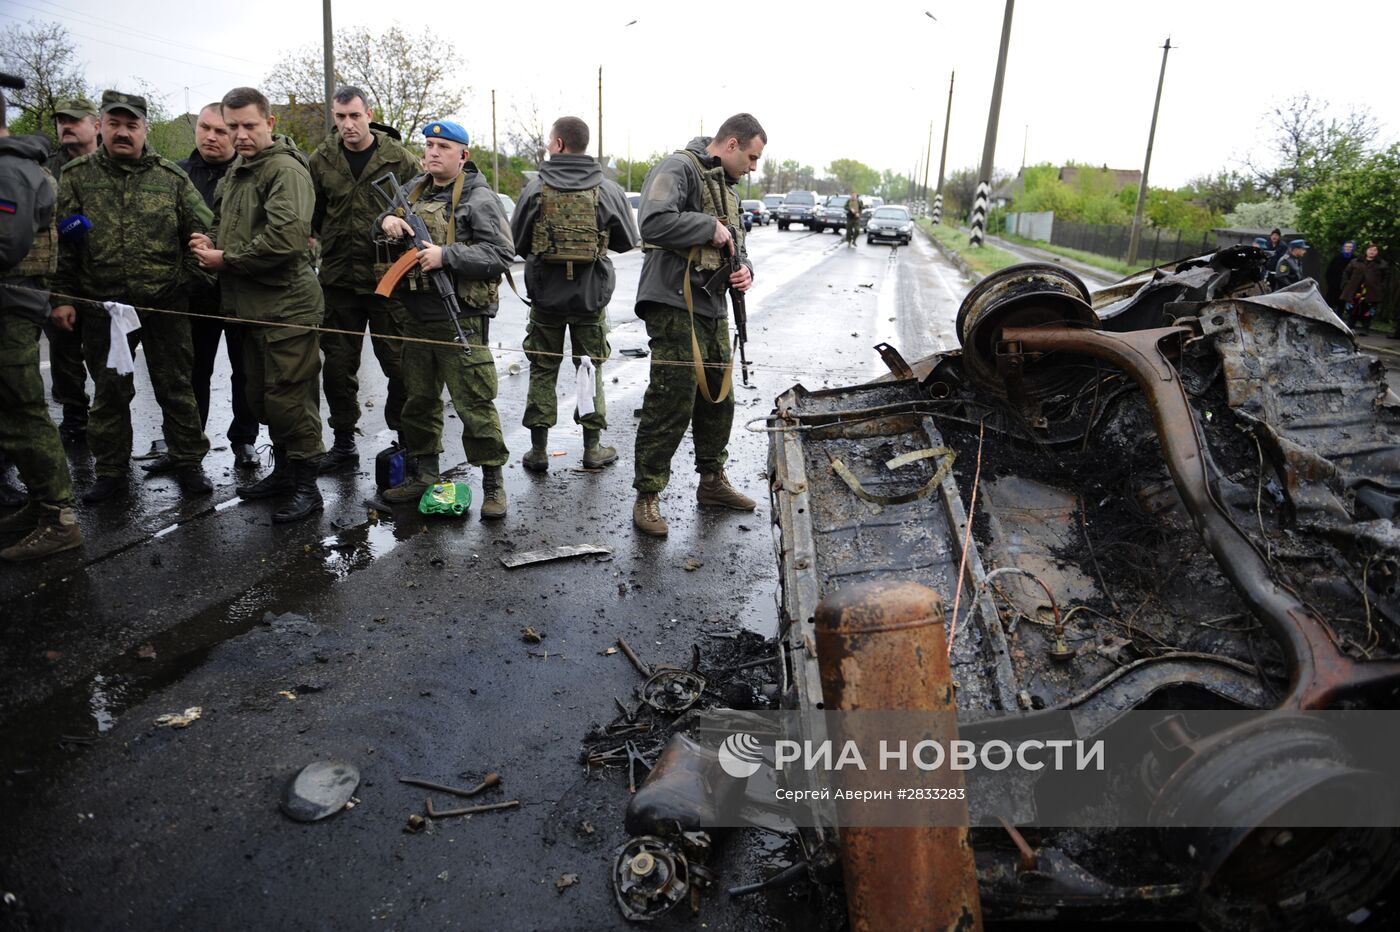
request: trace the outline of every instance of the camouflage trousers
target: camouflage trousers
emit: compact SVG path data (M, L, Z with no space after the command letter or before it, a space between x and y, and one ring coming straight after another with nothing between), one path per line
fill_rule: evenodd
M320 407L319 377L321 364L318 331L276 326L246 325L243 338L245 379L249 405L258 422L267 425L272 443L286 446L291 460L319 460L324 453Z
M337 433L354 431L360 416L358 397L358 373L363 353L363 332L367 326L372 335L400 336L407 312L399 302L372 294L357 293L346 288L324 287L325 314L324 325L328 328L353 331L355 335L323 332L320 343L324 358L322 377L329 414L328 425ZM371 345L380 367L389 382L384 415L387 427L398 431L405 394L401 367L402 343L396 339L371 339Z
M53 400L63 407L65 420L72 419L79 424L86 424L90 400L86 389L88 374L84 360L82 345L82 324L86 313L80 307L75 314L74 331L64 331L50 318L43 324L43 331L49 342L50 371Z
M40 368L38 341L41 327L37 322L0 310L0 418L0 450L16 464L20 476L34 501L65 507L72 504L70 474L60 435L48 412Z
M424 322L405 316L405 336L449 342L455 345L436 345L406 341L403 346L403 371L407 397L402 410L400 431L411 456L436 456L442 452L443 415L442 390L446 387L462 427L463 446L468 462L475 466L500 466L509 460L495 403L498 387L495 362L483 339L486 317L465 317L458 319L470 343L477 344L468 358L457 343L456 332L450 320Z
M860 232L860 218L851 214L847 214L846 220L845 235L845 242L853 244L858 240Z
M137 311L142 326L127 337L143 346L147 370L162 414L162 431L171 461L180 466L200 464L211 447L204 431L192 386L193 352L189 319L184 315ZM128 472L133 443L130 405L135 396L134 374L122 375L106 365L111 343L110 321L105 313L90 312L83 324L83 347L86 363L96 385L89 417L87 439L95 461L96 476L123 476Z
M689 426L695 451L697 473L717 472L724 467L734 414L734 398L732 390L722 401L710 403L700 394L693 364L690 317L682 310L649 303L639 307L639 314L644 313L651 355L650 380L645 394L635 442L633 487L640 492L661 492L669 482L672 460ZM707 364L708 387L712 396L718 394L724 371L731 358L727 318L712 319L695 316L694 323L703 361Z
M523 346L530 364L528 396L522 423L526 428L551 428L557 423L557 381L563 358L566 328L570 339L574 366L578 369L582 355L592 359L595 371L594 412L581 417L575 405L573 420L588 429L603 430L607 428L602 367L610 355L606 307L595 315L550 315L531 312Z

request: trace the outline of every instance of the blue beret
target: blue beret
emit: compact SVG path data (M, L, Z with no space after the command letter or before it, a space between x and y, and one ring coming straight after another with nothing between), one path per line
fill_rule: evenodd
M425 126L423 132L425 139L442 139L458 143L466 146L470 145L469 136L465 128L455 122L445 120L429 121Z
M1310 249L1309 244L1303 239L1296 239L1290 242L1290 248L1295 248Z

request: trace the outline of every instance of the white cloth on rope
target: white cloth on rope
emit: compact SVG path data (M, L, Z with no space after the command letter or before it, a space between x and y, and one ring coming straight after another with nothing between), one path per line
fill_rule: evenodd
M108 357L106 363L107 367L115 369L121 376L134 373L134 361L126 334L141 328L141 323L134 307L130 305L109 301L102 304L110 316L110 343Z
M584 356L577 368L577 407L580 417L586 416L594 413L595 379L595 368L590 357Z

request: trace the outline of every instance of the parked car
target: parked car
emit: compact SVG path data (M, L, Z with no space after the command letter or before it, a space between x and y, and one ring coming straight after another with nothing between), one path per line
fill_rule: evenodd
M811 229L817 222L817 214L821 197L814 191L799 191L788 192L777 211L777 221L780 230L787 230L793 224L802 224Z
M763 203L767 206L772 213L772 217L776 217L777 208L783 204L784 200L784 195L780 194L766 194L762 199Z
M874 210L882 206L884 202L882 198L874 195L866 197L861 197L861 204L862 205L861 214L862 223L867 224L872 215Z
M872 214L866 228L867 244L873 244L878 240L890 240L902 245L908 245L912 239L913 221L907 208L899 205L889 205L876 208Z
M753 222L758 225L764 225L771 224L773 220L773 215L769 208L762 200L752 199L746 199L741 202L742 209L753 214Z
M829 228L838 233L844 230L847 220L847 216L845 208L850 195L839 194L828 196L824 205L818 212L818 222L809 226L816 232L820 233Z
M639 209L641 198L640 192L630 192L625 192L625 197L631 208L634 224L640 232L639 213Z
M742 209L742 225L745 232L750 232L755 222L755 215L750 209Z
M514 210L516 206L516 202L510 195L503 193L497 193L505 212L507 221L512 219Z

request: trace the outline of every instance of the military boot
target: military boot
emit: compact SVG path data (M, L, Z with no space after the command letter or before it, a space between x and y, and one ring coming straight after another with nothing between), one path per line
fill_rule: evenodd
M585 447L583 457L583 464L585 468L600 468L616 461L618 456L615 448L611 446L604 446L600 444L600 431L584 428L584 435Z
M322 459L319 468L319 474L324 475L349 470L359 467L359 456L352 430L336 430L334 443Z
M531 448L522 458L522 465L527 469L538 472L547 472L549 456L547 448L548 428L531 427L530 431L531 435Z
M212 493L213 487L201 465L192 464L178 467L175 472L175 478L183 494L191 496L198 496Z
M438 455L425 455L417 458L417 467L404 482L383 491L380 496L386 502L392 505L416 505L426 490L440 479Z
M733 487L724 471L702 474L697 491L697 499L700 504L719 506L739 511L754 511L757 503Z
M480 515L483 520L493 520L505 517L507 513L507 501L501 466L483 466L482 471L482 501Z
M94 504L129 495L129 475L125 474L118 476L98 476L91 487L81 497L84 503Z
M272 472L258 481L249 485L236 486L236 493L243 499L259 499L287 493L293 491L295 484L287 448L282 444L273 444L274 466Z
M38 559L60 552L79 547L84 540L73 508L43 504L36 506L36 526L33 531L17 543L0 551L0 559L15 562Z
M651 493L639 492L633 510L633 517L634 525L645 534L656 537L664 537L668 535L669 526L661 514L659 503L659 493Z
M27 534L37 526L41 507L38 502L30 500L19 509L0 518L0 536L6 536L20 534Z
M286 523L301 520L322 510L324 502L317 486L318 468L320 464L315 460L299 460L290 462L294 485L292 498L271 516L274 523Z

